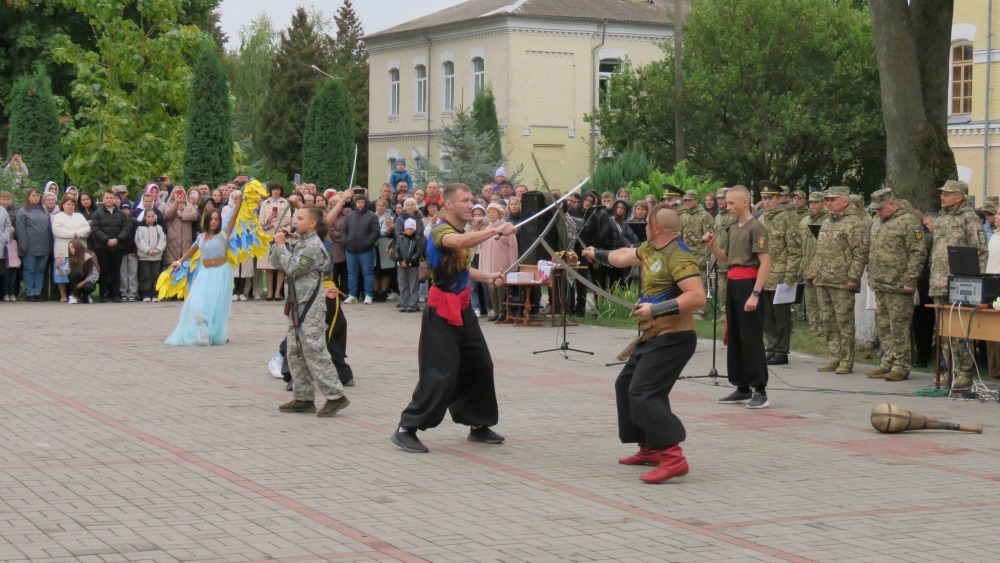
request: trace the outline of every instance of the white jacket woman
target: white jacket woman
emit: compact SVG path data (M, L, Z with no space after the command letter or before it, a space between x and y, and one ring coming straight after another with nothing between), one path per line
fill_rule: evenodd
M89 223L82 213L75 213L75 201L66 199L63 203L63 210L52 217L52 230L54 237L53 254L55 258L68 256L68 249L69 241L75 238L80 239L85 245L90 234L91 228Z

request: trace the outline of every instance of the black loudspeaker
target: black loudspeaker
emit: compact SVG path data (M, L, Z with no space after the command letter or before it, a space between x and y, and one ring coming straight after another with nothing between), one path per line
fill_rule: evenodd
M518 252L519 256L532 245L551 220L556 211L552 210L535 219L529 223L519 228L517 234ZM544 195L537 191L528 191L521 196L521 216L525 219L532 216L545 208L547 204ZM534 265L540 260L550 260L552 256L540 245L525 258L523 263ZM554 249L561 250L560 237L558 226L554 226L545 237L546 242Z

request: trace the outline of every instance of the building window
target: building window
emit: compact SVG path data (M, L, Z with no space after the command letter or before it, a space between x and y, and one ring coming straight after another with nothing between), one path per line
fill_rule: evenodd
M485 88L485 74L484 59L477 57L472 60L473 80L473 95L476 96Z
M418 65L415 70L416 72L416 114L425 114L427 111L427 73L426 66L422 65Z
M454 80L454 63L450 61L443 63L444 86L443 105L444 111L451 111L454 106L455 83Z
M390 79L390 93L389 98L390 104L389 113L390 117L395 117L399 115L400 93L400 74L398 69L392 69L389 71Z
M973 64L973 48L971 44L953 46L952 55L951 100L951 114L970 114L972 110L972 86Z
M622 64L620 59L601 59L599 66L599 101L604 102L609 91L609 84L612 76L620 72Z
M441 159L441 164L440 168L442 172L448 172L452 170L452 162L450 156L443 156Z

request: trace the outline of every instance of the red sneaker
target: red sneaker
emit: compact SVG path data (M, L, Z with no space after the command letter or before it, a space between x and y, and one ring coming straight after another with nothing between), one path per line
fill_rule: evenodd
M658 465L660 462L660 456L647 448L645 444L639 442L639 451L632 455L618 460L619 464L630 465Z
M661 483L675 477L686 475L689 471L689 466L680 446L676 445L660 451L651 450L650 454L657 456L660 461L658 466L654 469L640 476L641 480L647 483Z

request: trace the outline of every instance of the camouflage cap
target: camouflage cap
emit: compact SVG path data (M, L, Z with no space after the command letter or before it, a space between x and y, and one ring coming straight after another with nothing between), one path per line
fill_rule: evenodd
M730 188L726 187L721 187L723 188L719 188L716 192L716 198L722 198L726 197Z
M890 188L883 188L874 192L871 196L871 202L867 209L871 210L878 210L887 202L894 199L894 194Z
M790 193L790 189L786 186L780 186L781 191L780 195L788 196Z
M859 208L859 209L864 207L864 199L862 195L858 194L850 194L849 199L851 204Z
M825 195L825 191L816 191L810 193L808 197L808 202L819 202L823 201Z
M982 207L983 211L988 215L996 215L1000 206L1000 196L994 196L989 196L986 198Z
M684 193L683 199L686 200L693 200L697 201L699 199L699 195L697 191L695 190L689 190Z
M760 195L768 195L773 196L782 194L782 190L781 186L769 181L763 181L759 183L760 191Z
M795 190L790 194L794 197L800 197L804 199L808 198L807 197L806 193L802 190Z
M959 193L964 195L968 195L968 184L964 182L953 180L948 180L939 190L944 192Z
M850 188L845 186L833 186L828 189L825 193L824 198L829 199L835 198L843 196L851 196Z

